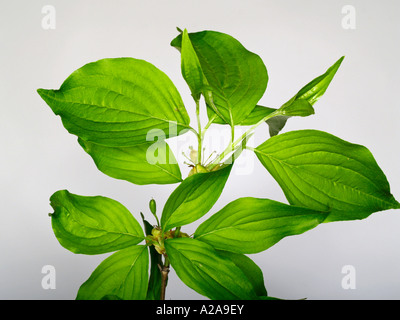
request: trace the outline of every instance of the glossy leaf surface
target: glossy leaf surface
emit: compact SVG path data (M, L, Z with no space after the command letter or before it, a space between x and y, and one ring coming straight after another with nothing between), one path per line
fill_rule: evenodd
M267 199L245 198L241 198L232 202L203 222L197 229L194 236L196 239L207 243L218 249L228 251L240 253L257 253L265 250L272 246L285 237L300 234L315 227L323 221L327 216L327 214L308 209L292 206Z
M220 116L224 123L235 125L240 123L251 112L266 90L268 79L267 69L259 56L249 51L238 41L229 35L223 33L212 31L202 31L204 32L189 33L189 37L192 45L196 53L209 88L203 91L208 107L209 118L215 113ZM171 42L171 45L181 50L182 45L182 35L180 35Z
M161 220L161 225L163 230L168 230L174 227L191 223L202 217L204 215L211 209L220 196L231 171L232 165L229 165L216 171L195 174L185 179L173 192L168 199L163 209Z
M235 265L241 269L241 270L246 276L251 283L255 292L259 296L268 296L267 291L265 287L263 274L261 269L257 266L255 262L245 255L226 251L217 250L218 255L226 258L232 261Z
M277 109L266 107L260 105L256 105L255 107L247 117L242 121L241 121L240 125L247 126L253 125L256 124L264 118L272 113L277 110ZM219 123L216 120L215 123Z
M219 255L213 247L203 242L190 238L178 238L165 241L165 246L172 265L178 276L185 284L197 292L211 299L236 300L241 299L243 300L256 299L257 297L252 284L238 266L237 266L230 260Z
M284 111L282 115L276 116L271 118L266 121L269 126L269 132L271 137L278 134L283 128L290 117L295 116L300 116L305 117L314 114L314 110L312 106L317 102L327 89L340 66L344 58L342 57L323 74L313 80L306 85L294 96L279 108ZM270 108L257 105L245 119L239 125L253 125L257 123L265 117L277 109ZM221 123L217 119L215 123Z
M129 248L116 252L101 262L91 275L88 280L81 285L76 298L78 300L93 300L110 299L111 296L113 300L143 300L146 298L148 282L148 266L149 262L147 248L146 246L134 246Z
M78 136L86 141L109 146L132 146L151 141L154 136L163 135L167 138L180 134L181 130L189 128L189 118L185 109L180 95L170 79L161 71L147 61L130 58L110 58L87 64L74 72L64 81L59 90L51 90L39 89L38 92L55 114L60 116L64 126L69 132Z
M327 89L345 57L342 57L337 61L323 74L313 80L303 87L287 104L291 101L300 100L304 100L313 105L317 102Z
M98 254L110 252L125 248L139 243L145 238L141 227L137 221L127 209L120 203L112 199L100 196L95 196L91 197L75 195L70 193L66 190L62 190L54 193L50 199L50 203L54 210L54 212L51 216L53 230L55 235L62 246L75 253L92 254Z
M195 100L200 100L200 95L207 84L207 82L203 73L201 65L196 53L190 40L187 30L185 29L182 34L181 51L181 68L182 74L190 89Z
M369 150L363 146L350 143L325 132L314 130L301 130L286 133L271 138L255 149L256 155L264 166L281 186L288 200L292 204L330 213L326 221L362 219L374 212L400 207L400 205L391 194L388 181Z
M180 169L178 164L171 150L166 142L162 140L129 147L110 147L97 144L78 139L78 141L85 151L91 156L99 170L111 177L128 181L138 185L155 184L170 184L182 181Z

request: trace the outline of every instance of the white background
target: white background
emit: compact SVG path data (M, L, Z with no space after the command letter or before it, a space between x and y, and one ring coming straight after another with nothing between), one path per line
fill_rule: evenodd
M260 104L276 108L289 99L305 84L322 73L344 54L346 58L325 95L315 106L316 114L307 118L291 119L284 130L317 129L326 131L348 141L367 146L387 176L394 196L400 200L399 137L399 100L400 68L398 63L400 26L398 21L399 1L338 1L298 0L197 1L179 0L159 1L94 1L8 1L0 0L0 142L0 299L74 299L80 286L107 255L94 256L76 255L60 246L53 234L48 213L52 211L48 199L56 190L67 189L74 194L107 196L122 202L140 222L140 210L148 215L148 201L154 196L160 210L175 186L138 186L108 177L97 170L92 160L82 149L36 92L38 88L58 88L68 75L85 64L102 58L128 56L147 60L165 72L177 86L192 117L194 108L188 89L180 74L180 55L169 43L177 34L175 27L186 28L191 32L209 29L228 33L237 39L248 49L260 55L267 67L270 79L267 90ZM290 299L400 299L399 211L391 210L374 214L365 220L324 224L302 235L286 238L265 252L251 256L263 270L267 289L271 296ZM245 196L265 198L286 202L282 192L256 158L246 153L249 170L234 170L220 198L210 213L215 212L233 200ZM204 297L183 285L172 270L167 291L167 299L196 299ZM54 265L56 272L56 289L44 290L41 285L43 265ZM341 285L344 265L353 265L356 271L356 290L344 290ZM56 29L48 30L42 29L43 5L52 5L56 10ZM342 28L343 6L349 4L356 8L356 30ZM268 137L267 127L259 127L254 142L254 147ZM196 229L194 224L182 230L191 233ZM183 176L189 169L182 165Z

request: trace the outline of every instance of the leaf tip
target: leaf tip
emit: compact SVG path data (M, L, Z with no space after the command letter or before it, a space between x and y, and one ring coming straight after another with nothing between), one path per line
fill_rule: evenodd
M50 89L46 89L40 88L36 90L40 97L50 106L51 101L54 96L55 96L56 92L56 90Z
M41 88L40 88L36 90L39 95L43 98L43 96L48 90Z
M335 64L336 65L336 69L338 69L342 63L345 57L344 55L340 58L339 58Z
M70 194L68 190L64 189L65 190L59 190L53 193L50 198L50 204L54 209L54 205L57 205L58 201L61 197L69 196Z
M47 96L50 92L53 92L57 90L49 89L39 88L36 90L39 95L43 97L43 96Z

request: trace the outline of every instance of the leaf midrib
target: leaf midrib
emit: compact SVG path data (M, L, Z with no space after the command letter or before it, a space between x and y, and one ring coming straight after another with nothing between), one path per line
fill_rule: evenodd
M85 225L87 224L82 223L82 221L78 221L74 216L69 213L69 218L76 222L76 224L80 225L88 229L90 229L101 232L106 232L104 233L108 234L125 235L130 237L140 239L144 239L144 237L140 235L136 235L132 233L128 232L116 231L112 231L97 227L91 226ZM77 208L75 207L76 210L80 211L83 215L87 216L86 214ZM94 239L102 237L104 235L100 236L90 238L90 239ZM79 237L81 238L87 239L89 238ZM74 235L74 237L78 237L79 236ZM89 218L93 219L90 217L89 217Z
M268 158L273 162L274 161L278 163L283 167L285 166L291 169L292 172L295 173L295 170L292 168L297 168L298 170L298 166L289 164L283 160L273 157L273 156L259 150L260 149L254 148L254 152L258 153ZM380 198L372 194L370 194L355 187L350 186L345 184L341 182L335 182L336 184L341 185L344 187L351 189L357 192L365 195L379 201L387 206L388 205L393 206L393 203ZM332 182L333 181L329 179L318 174L314 172L312 172L304 168L303 170L312 175L316 175L320 177L325 180ZM335 198L328 194L324 192L323 191L324 194L333 199L343 202L343 201ZM308 182L304 180L302 181L304 181L308 184L314 188L316 188L317 187L313 186ZM366 208L359 204L357 205L364 208ZM356 160L352 158L352 160L358 161ZM320 192L322 191L318 189Z
M208 235L224 230L236 229L241 230L240 226L247 226L253 224L257 224L261 221L271 220L285 218L298 217L299 215L288 214L277 217L269 218L268 218L256 221L252 221L244 223L236 224L231 224L223 227L218 226L212 230L205 232L207 233L203 233L199 236L195 236L197 240L203 236ZM263 230L256 230L258 231L253 231L256 232L266 232ZM271 229L266 229L268 230L279 229L277 228L269 228ZM252 214L256 215L263 212L260 212ZM314 213L315 215L319 215L321 213ZM239 221L241 220L236 220L236 223ZM310 215L312 214L306 214L308 215L306 216Z
M66 99L61 99L55 96L57 95L52 96L48 94L46 89L46 96L51 99L57 102L62 103L68 103L77 104L99 108L102 108L108 110L113 110L119 112L125 112L130 114L137 115L157 120L168 123L177 124L183 127L190 129L191 127L187 124L172 120L165 119L154 116L150 114L145 114L138 112L134 112L130 110L123 110L111 107L103 106L93 103L87 103L71 101ZM96 121L96 120L79 117L76 114L72 116L83 119L86 121L90 121L100 123L119 123L124 124L122 123L137 122L141 120L134 121L122 122L116 122ZM105 88L101 88L107 90L108 90L131 100L132 99L119 93ZM51 90L63 94L64 92L57 90Z

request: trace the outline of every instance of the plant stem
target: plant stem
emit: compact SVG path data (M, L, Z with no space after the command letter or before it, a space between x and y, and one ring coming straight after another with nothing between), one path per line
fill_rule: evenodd
M160 226L160 222L156 214L153 214L154 218L155 217L157 224L157 226Z
M213 124L214 121L217 116L217 115L215 112L214 114L210 119L206 125L203 130L203 134L202 134L204 138L204 135L209 127Z
M176 227L176 228L175 232L174 237L179 237L181 227Z
M161 268L160 264L159 267L161 274L161 289L160 300L165 300L165 296L167 283L169 270L169 266L170 264L169 259L167 255L165 255L165 261L163 266Z
M200 103L199 99L196 99L196 113L198 128L198 142L197 159L197 163L201 163L202 145L202 137L203 139L202 132L200 118L200 107L199 103Z
M266 116L258 122L252 126L234 142L229 144L229 146L214 160L209 169L211 170L217 165L222 162L227 155L234 151L238 144L239 144L260 125L269 119L276 116L281 115L281 111L279 109L275 111Z
M213 123L217 116L217 114L214 114L209 120L205 127L203 129L201 133L201 141L203 142L205 134L208 129Z
M234 136L234 124L232 112L230 111L229 113L230 117L230 122L229 124L231 128L231 145L233 148Z

